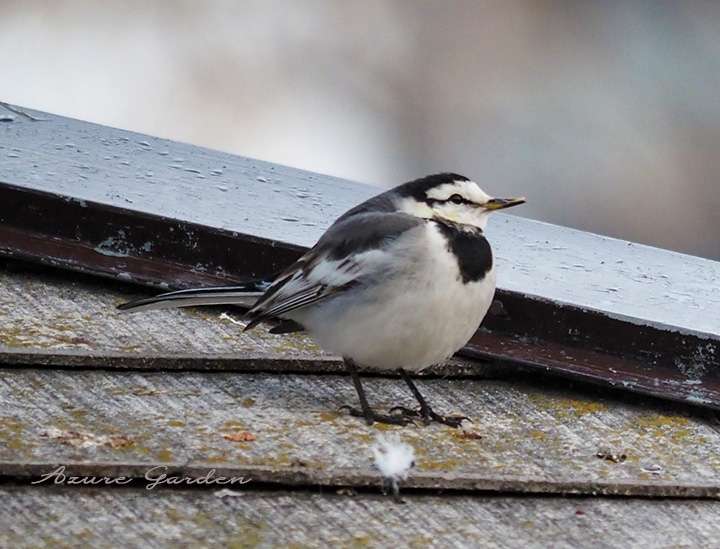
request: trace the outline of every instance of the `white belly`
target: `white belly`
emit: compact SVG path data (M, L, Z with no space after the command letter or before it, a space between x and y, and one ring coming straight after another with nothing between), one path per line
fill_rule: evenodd
M495 273L493 268L482 280L466 284L462 282L456 260L437 231L428 229L427 248L419 257L417 247L413 251L413 261L405 261L406 269L401 275L394 273L381 283L365 290L359 290L363 295L353 295L352 290L348 295L333 299L295 316L313 335L323 348L335 354L352 359L360 365L384 369L403 368L410 371L417 371L448 358L465 344L477 329L491 305L495 290Z

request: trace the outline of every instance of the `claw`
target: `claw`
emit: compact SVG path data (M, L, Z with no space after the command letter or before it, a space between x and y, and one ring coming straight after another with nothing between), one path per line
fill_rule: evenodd
M396 416L380 414L371 410L366 415L363 411L348 405L344 405L339 408L339 410L347 410L351 416L365 418L367 425L373 425L374 422L394 425L401 425L416 424L413 420L403 416Z
M420 415L418 410L411 409L403 406L394 406L388 410L389 415L394 413L394 412L399 410L402 415L419 417Z
M467 416L444 416L436 413L430 408L411 409L403 406L394 406L389 411L390 415L397 411L400 411L400 416L405 418L412 417L421 418L424 424L428 425L432 422L440 423L455 428L459 428L464 420L471 421Z
M454 428L458 428L462 426L462 421L470 419L465 416L442 416L431 411L431 419L436 422L444 424Z

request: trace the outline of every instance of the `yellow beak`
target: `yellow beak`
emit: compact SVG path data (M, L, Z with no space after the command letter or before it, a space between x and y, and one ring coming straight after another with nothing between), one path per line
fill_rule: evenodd
M496 198L492 199L485 203L483 207L487 210L496 210L503 209L511 207L525 203L526 201L525 197L520 197L516 198Z

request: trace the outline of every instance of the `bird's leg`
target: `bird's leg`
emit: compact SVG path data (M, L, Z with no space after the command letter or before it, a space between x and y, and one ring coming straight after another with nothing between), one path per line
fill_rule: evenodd
M465 416L443 416L434 412L417 388L407 373L404 369L399 369L400 374L410 389L420 406L420 410L413 410L400 406L393 407L390 411L390 413L396 410L400 410L402 417L420 417L426 425L433 421L447 425L455 428L460 427L463 420L470 420Z
M357 366L351 359L344 359L347 370L351 376L352 381L358 395L361 409L354 408L347 405L340 407L349 411L350 415L357 417L364 417L367 424L371 426L374 422L401 425L413 423L411 418L401 416L385 415L377 413L370 407L364 390L362 386Z

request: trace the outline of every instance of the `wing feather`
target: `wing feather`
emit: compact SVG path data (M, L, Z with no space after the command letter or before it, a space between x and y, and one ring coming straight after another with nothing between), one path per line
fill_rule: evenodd
M407 231L426 221L401 213L371 212L358 214L348 218L342 218L327 231L314 247L278 277L247 314L248 323L246 329L250 329L258 323L269 318L280 318L294 310L308 306L343 292L360 282L371 271L377 267L379 256L387 261L387 254L383 252L386 247Z

